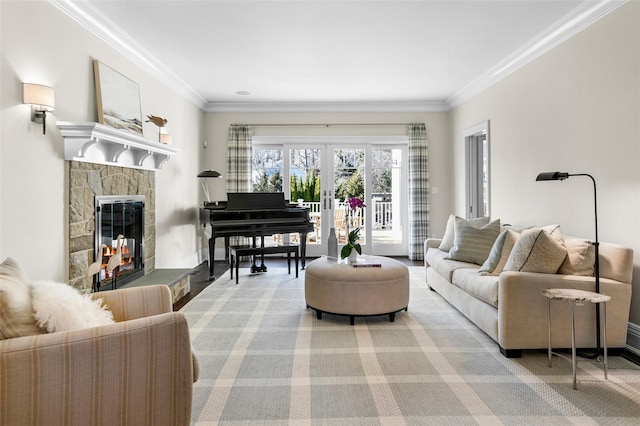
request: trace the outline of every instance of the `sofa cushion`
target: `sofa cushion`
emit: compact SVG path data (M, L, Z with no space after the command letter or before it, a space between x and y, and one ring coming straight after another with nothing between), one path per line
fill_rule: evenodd
M431 257L432 261L429 261L429 265L440 275L448 281L451 282L454 271L461 268L477 268L478 266L471 263L452 260L447 258L448 253L436 249L432 249L444 254L444 256L438 255L434 257L433 253Z
M0 339L4 339L45 333L36 324L32 306L31 292L28 278L23 270L15 260L11 258L7 258L0 266Z
M498 308L498 299L499 277L490 275L483 276L479 274L477 268L461 268L453 271L452 283L474 297L487 303L494 307Z
M94 327L103 325L114 324L113 314L102 305L102 299L93 300L90 295L83 295L76 289L66 284L49 281L33 282L32 291L34 316L39 326L51 333Z
M595 252L595 248L592 242L588 240L576 238L564 238L565 246L567 250L567 255L564 260L558 271L559 274L567 275L594 276Z
M566 257L566 251L558 225L555 226L542 228L535 228L524 231L516 242L508 259L504 269L506 271L515 271L541 273L556 273Z
M448 252L453 248L455 241L455 237L456 233L455 226L456 219L464 221L475 226L482 226L488 224L490 218L486 217L476 218L468 220L458 217L454 215L450 215L447 222L445 232L439 247L439 249Z
M455 218L455 233L454 246L449 252L449 258L460 261L468 262L480 265L487 259L494 243L500 232L500 220L496 220L483 226L479 226L470 222L460 218Z
M489 256L480 268L480 273L483 275L499 275L504 268L514 245L520 234L510 229L505 229L499 235L491 249Z
M448 257L448 252L440 250L441 249L435 248L430 248L426 251L425 258L426 264L432 266L439 261Z

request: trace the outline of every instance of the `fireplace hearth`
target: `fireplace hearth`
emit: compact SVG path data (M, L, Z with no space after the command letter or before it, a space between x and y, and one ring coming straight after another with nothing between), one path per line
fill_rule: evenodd
M94 291L115 289L139 277L144 275L144 217L145 199L144 195L114 195L110 196L95 196L95 254L100 257L101 268L94 278Z

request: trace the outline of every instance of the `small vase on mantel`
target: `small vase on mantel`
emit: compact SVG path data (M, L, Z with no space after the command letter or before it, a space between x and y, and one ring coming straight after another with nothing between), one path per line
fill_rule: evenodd
M354 248L349 255L348 258L348 263L351 264L356 262L357 261L358 253Z
M331 227L328 239L328 256L330 257L337 258L338 256L338 246L335 228Z

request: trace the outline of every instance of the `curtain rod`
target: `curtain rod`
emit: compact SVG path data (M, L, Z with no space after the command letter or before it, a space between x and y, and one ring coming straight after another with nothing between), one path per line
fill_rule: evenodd
M231 126L238 126L261 127L326 127L351 126L407 126L415 123L305 123L288 123L284 124L268 123L262 124L231 124Z

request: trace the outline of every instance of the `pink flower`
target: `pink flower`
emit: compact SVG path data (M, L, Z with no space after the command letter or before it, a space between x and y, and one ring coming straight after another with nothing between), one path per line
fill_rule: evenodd
M359 207L366 207L364 203L360 198L357 197L347 198L347 202L350 208L350 209L354 210Z

